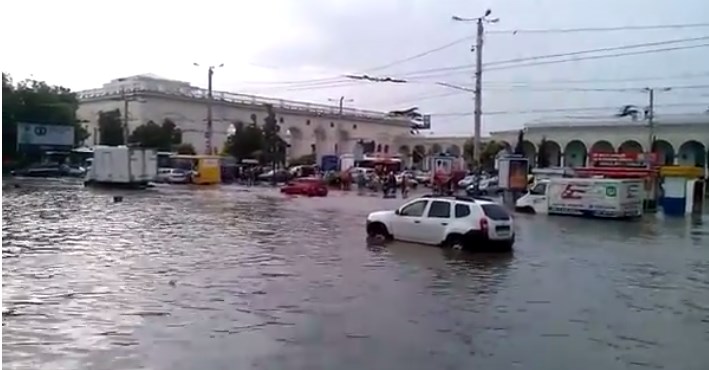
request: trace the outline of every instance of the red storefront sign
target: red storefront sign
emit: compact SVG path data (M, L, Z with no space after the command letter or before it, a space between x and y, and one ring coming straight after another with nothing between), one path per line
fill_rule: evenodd
M637 168L647 167L648 163L653 165L657 165L657 159L658 157L656 153L607 153L595 152L590 154L590 167L614 167Z

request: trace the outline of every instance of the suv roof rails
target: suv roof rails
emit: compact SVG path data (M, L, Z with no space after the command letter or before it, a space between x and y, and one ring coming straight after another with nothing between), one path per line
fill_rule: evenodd
M491 199L479 197L462 196L458 195L442 195L426 194L421 196L421 198L433 198L450 199L454 199L459 201L474 202L477 200L492 201Z

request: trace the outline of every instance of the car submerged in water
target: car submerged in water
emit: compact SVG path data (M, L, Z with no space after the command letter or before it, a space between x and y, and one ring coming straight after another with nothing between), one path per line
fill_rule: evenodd
M322 179L315 177L306 177L292 180L286 183L281 189L281 193L292 195L319 196L322 197L327 196L328 190L326 183Z
M191 171L173 168L159 168L155 183L156 182L160 183L177 184L188 184L191 180Z
M505 208L489 199L453 196L425 196L408 202L397 209L370 213L367 217L366 226L368 237L382 240L396 240L441 246L445 248L462 249L473 251L498 252L508 252L512 250L515 239L514 223L510 214Z

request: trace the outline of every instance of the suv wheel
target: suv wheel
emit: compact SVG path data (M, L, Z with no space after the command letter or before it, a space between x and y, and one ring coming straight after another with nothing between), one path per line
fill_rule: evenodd
M385 225L380 222L375 222L367 225L367 234L370 238L378 240L391 240L392 238L391 234L388 231Z
M444 247L456 250L462 250L464 247L464 239L462 235L454 234L447 236L445 243L444 241L443 245Z

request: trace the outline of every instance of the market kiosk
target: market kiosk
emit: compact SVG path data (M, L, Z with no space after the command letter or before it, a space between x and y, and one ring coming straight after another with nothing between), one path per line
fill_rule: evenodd
M499 158L499 172L498 170L499 185L503 192L503 204L513 209L516 202L521 195L527 191L529 179L529 160L524 156L512 154Z
M659 185L660 176L656 163L657 156L653 153L599 153L590 153L590 166L578 168L574 169L578 177L591 177L621 179L645 179L645 194L644 208L646 212L656 212L658 203Z
M684 216L690 214L701 214L703 210L705 184L703 178L704 172L702 168L690 166L664 166L660 168L660 174L662 178L662 185L663 195L661 201L664 214L668 216Z

